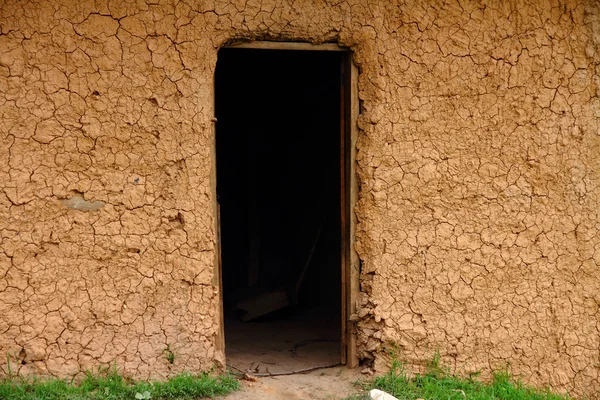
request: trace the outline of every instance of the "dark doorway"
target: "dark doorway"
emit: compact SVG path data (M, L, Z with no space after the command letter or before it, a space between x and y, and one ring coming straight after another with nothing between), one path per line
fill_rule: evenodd
M220 206L221 257L226 353L228 362L241 369L254 368L260 363L259 372L275 372L340 362L342 331L343 221L344 130L343 69L346 53L330 51L273 50L225 48L219 51L215 82L217 181L217 193Z

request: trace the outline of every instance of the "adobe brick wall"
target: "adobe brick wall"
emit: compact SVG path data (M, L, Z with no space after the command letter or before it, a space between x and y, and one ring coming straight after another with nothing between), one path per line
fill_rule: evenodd
M225 360L218 346L219 294L215 279L215 206L213 140L213 76L219 47L234 38L323 42L332 40L352 49L359 72L359 93L362 103L357 161L360 186L356 248L362 261L359 352L381 369L385 363L383 348L394 343L415 369L439 349L443 362L463 372L509 365L527 383L594 396L600 389L600 236L600 9L595 1L336 1L76 1L6 1L0 4L0 350L22 359L21 372L66 376L113 362L136 377L164 377L176 371L206 369ZM178 355L173 366L163 357L167 343Z

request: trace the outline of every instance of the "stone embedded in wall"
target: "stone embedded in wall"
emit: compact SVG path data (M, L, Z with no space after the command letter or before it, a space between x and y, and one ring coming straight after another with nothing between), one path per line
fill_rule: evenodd
M106 204L101 201L89 201L85 200L82 196L76 195L68 199L62 199L61 203L68 208L80 211L94 211L98 210Z

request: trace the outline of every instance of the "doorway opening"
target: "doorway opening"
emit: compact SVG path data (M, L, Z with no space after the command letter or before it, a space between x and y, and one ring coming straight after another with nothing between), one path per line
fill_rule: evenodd
M346 281L349 245L349 131L347 121L349 117L349 52L258 48L224 48L219 51L215 79L217 192L220 214L220 268L223 298L225 350L228 363L239 369L267 373L285 372L318 366L346 363L347 327Z

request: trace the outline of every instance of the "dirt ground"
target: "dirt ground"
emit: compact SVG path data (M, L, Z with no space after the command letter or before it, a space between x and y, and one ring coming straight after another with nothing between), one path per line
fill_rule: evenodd
M298 399L342 399L358 392L360 390L353 384L358 380L365 378L357 369L348 369L344 367L334 367L303 374L275 377L267 377L261 378L256 382L249 382L243 381L241 390L219 399L234 400L273 399L285 399L289 400Z
M257 373L279 373L293 371L321 366L333 366L341 361L340 351L341 347L339 329L326 313L316 314L312 311L305 312L299 311L287 316L280 317L268 322L250 322L244 323L234 318L226 318L226 343L227 363L230 368Z
M249 371L254 374L276 374L338 364L340 360L339 329L327 319L327 312L317 316L312 312L299 312L288 318L282 317L268 323L258 322L242 323L235 319L226 319L227 367L237 373ZM315 370L308 373L269 377L260 377L256 382L242 381L242 389L224 398L246 400L251 399L342 399L358 391L354 383L358 380L364 378L359 369L348 369L344 365ZM316 324L315 317L320 322Z

